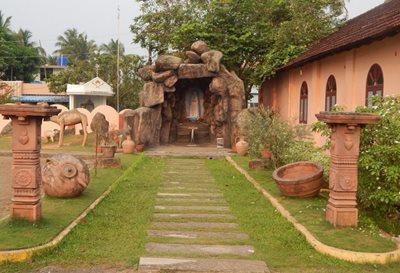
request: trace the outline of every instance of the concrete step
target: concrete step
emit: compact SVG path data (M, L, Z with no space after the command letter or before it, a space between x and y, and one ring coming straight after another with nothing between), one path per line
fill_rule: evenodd
M226 255L226 254L242 256L248 256L254 253L254 248L249 245L211 245L189 244L177 244L159 243L155 243L151 242L146 244L145 248L148 253L163 253L186 254L200 254L217 256L220 255Z
M232 219L236 218L232 215L228 214L206 214L200 213L202 214L186 213L156 213L152 216L154 216L154 218L169 218L173 219L182 218L186 218L191 219L189 218L206 219Z
M176 206L160 205L156 205L154 210L161 211L165 210L169 211L173 210L174 211L183 211L181 212L188 211L229 211L229 207L221 206Z
M218 238L235 239L239 239L244 240L248 239L248 235L243 233L235 232L203 232L199 231L195 232L189 231L180 231L158 230L150 230L146 232L150 236L166 237L171 238L182 238L186 239L207 238Z
M151 223L152 228L153 227L166 228L197 228L218 229L234 229L239 227L240 226L236 223L229 223L209 222L183 222L185 223L177 222L155 222Z
M167 271L176 272L180 271L185 272L209 272L232 273L268 273L270 272L266 264L262 261L231 259L215 259L193 258L178 258L156 257L141 257L139 263L139 272L150 271L163 272Z
M163 192L202 192L217 193L221 193L218 188L204 187L196 187L190 186L186 187L182 186L162 186L159 190Z

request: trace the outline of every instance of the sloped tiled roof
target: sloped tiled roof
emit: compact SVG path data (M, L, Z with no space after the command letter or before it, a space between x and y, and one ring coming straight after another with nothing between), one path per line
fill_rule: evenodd
M364 45L383 38L400 32L400 0L393 0L375 7L375 8L348 21L336 32L322 39L317 43L312 46L308 50L298 57L290 61L279 70L285 70L303 65L304 64L310 62L347 50Z

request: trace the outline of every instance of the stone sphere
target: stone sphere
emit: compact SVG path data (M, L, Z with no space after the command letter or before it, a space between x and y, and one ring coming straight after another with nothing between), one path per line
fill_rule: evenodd
M46 195L53 197L62 197L66 198L79 196L88 186L90 179L88 166L84 161L71 155L65 154L59 154L47 159L42 169L42 186Z

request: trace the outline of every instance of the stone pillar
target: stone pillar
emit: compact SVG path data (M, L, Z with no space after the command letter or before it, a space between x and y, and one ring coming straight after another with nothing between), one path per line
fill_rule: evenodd
M328 203L326 210L326 220L335 226L357 226L358 220L358 212L356 198L358 182L358 163L360 136L360 127L366 124L373 124L379 122L379 116L374 114L346 112L320 112L320 114L316 114L317 119L326 123L332 129L331 138L330 154L331 158L329 178L329 187L330 191Z
M50 107L46 104L40 105L16 104L14 105L0 105L0 113L6 118L10 118L12 122L13 133L12 138L12 150L13 154L12 173L12 194L11 217L25 219L31 221L36 221L40 219L41 215L41 193L40 189L41 181L40 155L41 143L41 127L42 119L58 114L61 110L54 107Z

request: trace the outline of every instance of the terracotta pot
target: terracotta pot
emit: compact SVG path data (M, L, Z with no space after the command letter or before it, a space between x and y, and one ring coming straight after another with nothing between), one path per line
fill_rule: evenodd
M283 166L277 169L273 173L273 178L277 184L282 195L294 197L309 197L318 195L323 183L323 168L319 165L315 163L307 161L303 161L301 162L297 162Z
M133 140L132 141L131 136L128 135L126 141L125 139L122 143L122 147L123 153L128 154L134 153L135 151L135 144Z
M268 149L264 149L261 151L261 155L262 159L270 159L272 156L272 152Z
M103 152L103 157L106 158L113 158L117 148L115 145L102 145L101 148L102 154Z
M249 144L244 139L240 137L235 138L240 140L238 141L236 141L236 149L238 154L244 156L247 154Z
M143 152L144 150L144 146L146 145L142 144L136 144L136 151L139 152Z
M237 153L236 143L232 145L231 152L233 153Z

